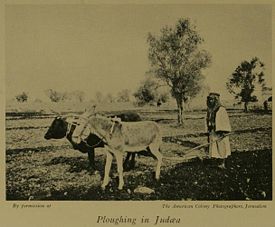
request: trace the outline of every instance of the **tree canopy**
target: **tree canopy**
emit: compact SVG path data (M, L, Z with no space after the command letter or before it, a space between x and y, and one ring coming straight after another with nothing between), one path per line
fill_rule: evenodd
M190 19L182 18L177 22L175 27L164 26L161 30L159 36L156 36L149 33L147 40L149 44L149 58L151 65L151 72L158 78L166 82L171 89L171 95L176 99L179 112L178 120L180 124L183 122L183 118L182 114L183 108L183 101L186 96L194 97L195 95L199 93L203 79L202 69L208 67L211 61L211 55L205 50L200 50L199 47L204 41L200 35L195 25L191 23Z
M244 103L244 111L247 112L248 110L248 103L250 102L254 102L258 100L258 98L254 93L255 89L257 85L260 86L262 92L263 91L265 87L264 72L264 63L259 60L259 58L255 57L249 61L245 61L241 62L241 63L230 76L227 83L226 84L228 91L235 96L235 99L237 99Z

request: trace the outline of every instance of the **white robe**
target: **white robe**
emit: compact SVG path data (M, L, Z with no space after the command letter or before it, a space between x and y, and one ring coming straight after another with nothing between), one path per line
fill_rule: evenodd
M218 131L231 132L231 127L228 115L226 110L224 107L220 107L216 114L215 124L216 128L216 130L212 132L210 132L209 137L210 142L209 149L209 156L213 158L219 158L223 159L229 157L227 156L231 155L231 150L230 145L229 136L227 136L220 140L216 141L219 137L216 132ZM212 142L215 141L217 142Z

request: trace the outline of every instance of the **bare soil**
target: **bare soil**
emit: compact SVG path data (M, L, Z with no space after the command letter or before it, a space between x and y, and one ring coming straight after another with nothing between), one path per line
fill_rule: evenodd
M153 157L137 156L135 169L124 173L125 185L122 191L117 190L118 180L116 172L116 164L114 160L111 172L111 183L104 192L100 187L103 175L105 160L104 152L99 149L96 153L97 172L90 169L86 155L74 150L65 139L59 140L46 141L43 137L53 118L49 115L25 114L19 116L15 114L7 116L6 123L6 200L13 200L272 200L272 115L259 113L243 113L232 109L229 113L233 132L230 138L232 150L232 154L227 160L227 168L224 170L217 168L218 161L216 160L194 158L183 161L174 161L164 160L161 170L161 177L158 182L153 178L156 162ZM164 156L175 157L183 157L191 148L207 142L204 132L204 111L188 112L183 126L178 126L176 122L176 111L164 111L140 112L143 119L156 120L160 125L163 132L163 144L161 149ZM148 194L135 193L134 189L141 186L147 187L154 190L154 193ZM193 151L187 155L199 156L202 151Z

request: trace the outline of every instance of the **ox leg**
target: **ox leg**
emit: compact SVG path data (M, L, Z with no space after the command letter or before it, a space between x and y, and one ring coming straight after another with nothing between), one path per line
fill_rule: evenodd
M90 149L92 150L88 150L88 156L90 167L93 167L91 168L96 169L95 164L95 160L94 162L95 158L95 154L94 149Z
M155 175L156 180L159 180L160 176L160 169L162 162L162 155L159 150L159 145L153 144L149 146L150 150L152 153L157 159L157 163Z
M127 155L123 163L123 168L125 171L129 170L134 169L135 165L135 151L134 153L130 152L127 152Z
M130 168L128 162L129 164L129 160L131 156L131 153L129 152L127 152L127 155L123 163L123 167L125 170L129 170Z
M135 159L136 153L134 152L135 153L131 153L131 158L130 165L130 169L134 169L135 165Z
M117 169L119 177L119 184L118 189L121 190L122 190L123 186L124 186L123 173L123 157L122 153L118 152L119 153L115 153L115 155L117 163Z
M105 166L104 179L101 187L102 187L103 190L105 190L105 188L108 184L110 179L109 177L112 161L113 157L111 153L110 153L108 149L105 149L106 155L106 161Z

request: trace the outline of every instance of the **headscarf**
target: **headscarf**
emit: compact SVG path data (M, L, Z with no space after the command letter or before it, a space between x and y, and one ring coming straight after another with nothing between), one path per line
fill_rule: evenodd
M221 107L220 98L220 94L216 93L210 93L207 98L207 124L208 130L209 132L213 130L215 131L215 126L216 114L220 107ZM214 100L212 104L210 101L210 99L212 99Z

